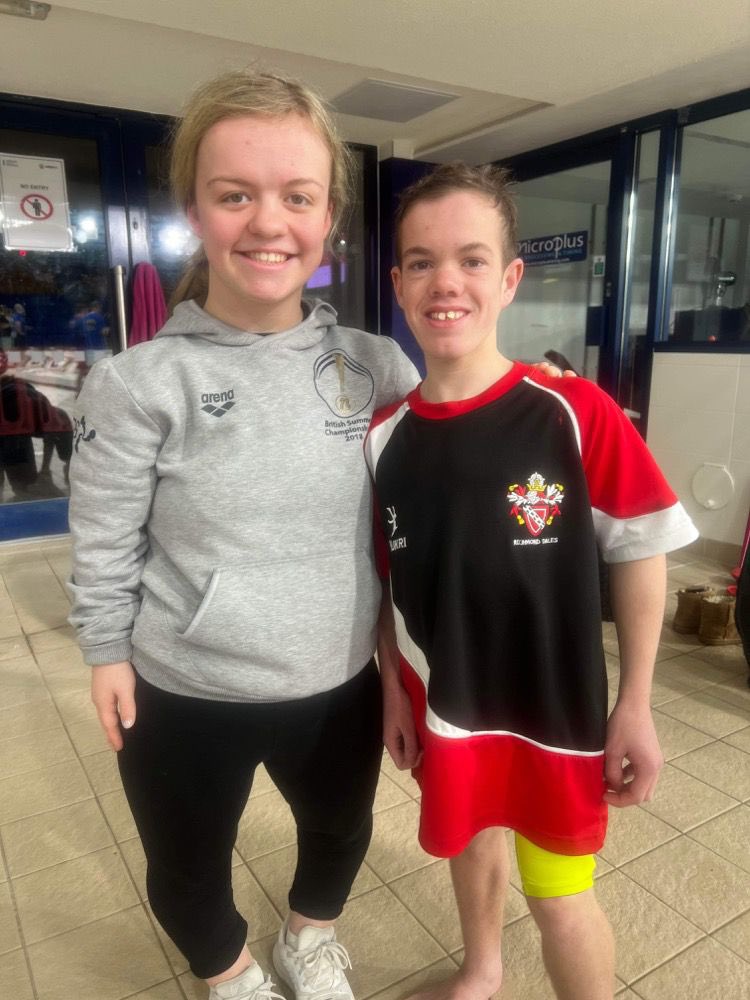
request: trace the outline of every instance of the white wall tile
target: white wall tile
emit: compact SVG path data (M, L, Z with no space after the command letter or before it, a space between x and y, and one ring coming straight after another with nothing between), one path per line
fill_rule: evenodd
M647 441L657 460L667 451L688 452L700 457L701 461L720 462L729 462L734 420L733 413L695 411L687 404L681 407L665 407L651 404L649 411Z
M726 509L726 537L718 539L731 542L738 545L742 543L747 522L750 511L750 461L733 461L729 468L735 480L735 502ZM719 537L712 535L707 537Z
M701 458L691 453L685 452L666 450L657 457L657 461L670 486L684 504L684 498L691 496L691 485L693 476L703 463Z
M736 545L741 545L750 508L750 462L734 462L728 467L735 481L735 490L733 498L726 507L719 510L706 510L694 500L691 493L679 497L703 537Z
M750 412L745 413L735 412L733 434L731 448L731 461L750 462ZM750 368L747 373L750 374Z
M684 353L662 352L654 352L654 367L666 364L677 365L685 367L692 367L705 365L736 368L740 363L740 359L750 356L741 354L689 352Z
M738 413L750 414L750 356L748 356L748 365L744 366L739 369L737 400L736 409Z
M703 463L701 456L690 453L667 450L657 458L661 470L703 537L737 545L741 543L750 506L750 462L733 462L727 466L735 481L734 496L726 507L720 510L707 510L695 500L692 493L692 478Z
M738 388L739 367L712 366L703 364L692 366L664 365L654 371L651 388L651 400L653 404L663 407L688 408L693 411L725 411L730 412L734 410Z
M750 354L655 353L649 416L648 443L671 485L704 538L739 545L742 540L750 506ZM704 462L718 462L727 465L735 480L735 493L729 504L722 510L706 510L692 497L692 477Z

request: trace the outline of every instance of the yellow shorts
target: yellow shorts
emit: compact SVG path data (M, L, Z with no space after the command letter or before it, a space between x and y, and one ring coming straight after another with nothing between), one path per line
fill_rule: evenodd
M553 898L577 894L592 887L595 868L594 855L570 856L552 853L534 844L516 832L515 837L516 855L525 895L538 898Z

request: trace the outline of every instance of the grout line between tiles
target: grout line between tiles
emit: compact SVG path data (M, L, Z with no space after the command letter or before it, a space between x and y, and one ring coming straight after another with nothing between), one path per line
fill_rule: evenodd
M38 993L32 968L27 949L26 939L17 904L15 889L11 876L2 835L0 830L0 855L8 876L7 880L9 893L24 960L32 989L34 1000L38 1000Z
M731 955L738 957L747 964L750 964L735 952L720 941L714 939L713 932L705 935L701 938L691 943L685 948L682 949L653 969L639 977L627 986L631 989L650 975L667 965L681 955L700 944L706 940L712 940L713 942ZM639 998L643 995L634 990ZM736 917L732 919L738 919Z
M414 970L402 978L391 983L386 986L371 993L363 995L362 1000L367 1000L368 997L374 996L378 993L393 989L406 981L413 976L426 971L432 968L445 960L445 957L457 964L453 955L454 953L446 953L446 956L419 969Z
M437 961L441 961L446 957L450 958L451 954L447 950L424 925L422 922L396 894L391 888L389 883L385 883L377 889L385 887L397 904L401 904L428 936L437 946L441 950L443 954ZM412 971L405 977L379 989L372 990L362 994L361 1000L366 1000L385 989L389 989L413 975L429 968L438 962L432 962L426 966Z
M250 876L257 885L269 903L272 909L283 923L285 917L277 907L266 890L263 884L255 874L247 861L243 858L242 864L247 870ZM230 871L234 872L234 866ZM234 850L237 850L235 843Z
M698 932L699 936L696 940L678 948L670 957L659 963L641 975L636 978L633 982L639 981L656 969L666 964L678 955L682 953L705 938L712 936L696 924L689 918L667 902L639 883L627 873L618 869L621 875L630 881L641 890L644 891L668 909L682 920L686 922ZM607 873L601 877L605 878L612 873Z
M148 992L159 987L171 982L175 982L182 998L187 999L187 997L177 976L173 976L169 978L153 984L144 991L139 989L137 992L129 994L124 997L118 999L121 1000L132 1000L143 995L144 992Z
M182 989L179 979L179 975L171 960L158 929L156 919L153 915L149 905L139 897L139 904L144 912L148 922L152 929L153 933L166 960L168 968L172 971L173 977L178 982L178 986ZM136 886L136 894L139 895L138 891ZM127 866L123 859L126 869ZM127 873L130 875L129 868ZM149 986L147 989L154 988Z
M131 912L143 907L143 904L139 898L137 903L132 904L110 912L91 920L87 920L82 923L51 934L29 943L26 947L31 948L47 942L75 932L83 928L93 926L101 921L121 913Z
M123 853L115 832L105 811L102 806L99 795L94 787L90 776L84 765L77 748L71 739L78 763L84 775L100 814L112 838L113 845L138 900L138 905L131 907L126 907L122 910L114 912L122 912L140 907L143 911L152 929L159 947L167 963L168 968L172 971L174 979L178 979L176 971L171 961L164 944L157 930L149 909L141 899L137 884ZM96 923L100 918L96 920L84 923L80 927ZM178 981L178 986L183 993L181 986ZM49 813L55 810L44 810ZM53 702L59 713L53 697ZM51 935L55 937L60 935Z
M640 975L630 982L626 982L626 986L633 988L634 984L641 982L650 975L667 965L681 955L710 937L706 932L701 932L702 936L696 940L688 943L681 947L667 958ZM623 976L620 972L618 975Z

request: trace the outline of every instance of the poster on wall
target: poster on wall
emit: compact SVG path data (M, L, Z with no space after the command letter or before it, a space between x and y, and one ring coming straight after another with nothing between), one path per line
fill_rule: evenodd
M71 250L73 245L64 161L60 159L0 153L0 219L5 248L9 250L54 251Z
M519 244L519 255L527 267L553 265L586 260L588 251L588 232L586 230L520 239Z

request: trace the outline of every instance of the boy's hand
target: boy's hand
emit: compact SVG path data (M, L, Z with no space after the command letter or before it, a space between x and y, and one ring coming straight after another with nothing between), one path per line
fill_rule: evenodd
M604 796L604 801L615 807L624 807L650 801L653 797L660 771L664 762L649 707L634 709L618 702L608 721L605 751L605 779L608 790Z
M383 685L383 706L384 710L383 731L383 741L396 767L401 770L412 769L418 765L422 756L417 737L410 700L406 691L400 683L389 683Z

